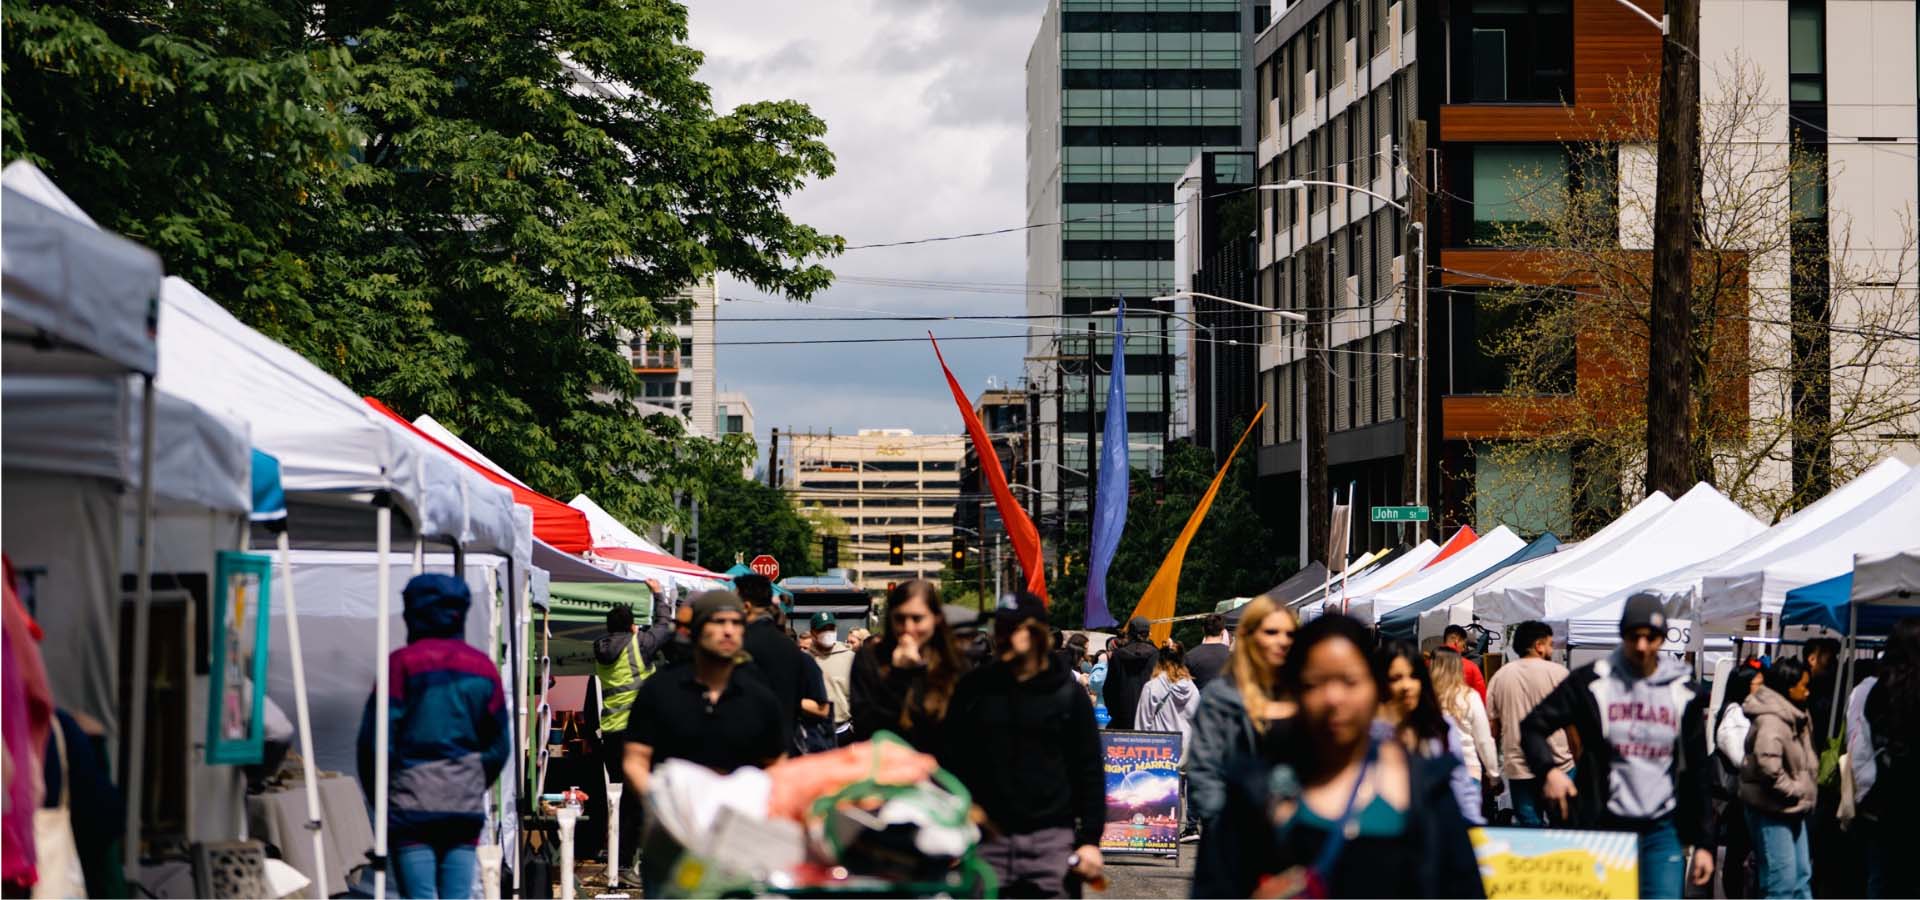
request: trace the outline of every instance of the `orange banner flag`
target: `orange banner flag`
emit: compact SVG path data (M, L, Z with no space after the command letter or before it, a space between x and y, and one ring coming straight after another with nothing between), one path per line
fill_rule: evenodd
M1210 508L1239 450L1261 420L1266 408L1264 403L1256 413L1197 505L1132 613L1132 617L1144 617L1156 621L1151 627L1151 639L1156 646L1162 644L1170 638L1172 626L1170 619L1174 616L1179 579L1188 547Z
M1027 591L1037 596L1044 604L1049 602L1041 543L1036 527L1013 495L988 433L964 391L948 367L933 335L929 332L929 339L974 448L1012 547L1027 579Z

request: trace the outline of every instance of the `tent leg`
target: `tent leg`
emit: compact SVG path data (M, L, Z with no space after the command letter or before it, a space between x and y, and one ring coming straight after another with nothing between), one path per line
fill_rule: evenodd
M411 561L411 574L418 575L424 573L424 544L422 539L416 535L413 546ZM455 575L461 574L456 568Z
M1830 736L1834 734L1841 708L1844 704L1845 688L1850 679L1846 677L1856 652L1857 628L1857 607L1849 600L1849 619L1847 632L1844 636L1841 656L1835 662L1839 668L1835 678L1835 697L1829 713L1829 720L1825 734Z
M373 787L374 813L374 842L373 859L374 895L377 900L385 899L388 843L388 801L390 744L389 723L389 671L391 588L391 499L383 493L376 498L376 542L377 546L376 605L376 644L377 650L374 729L375 782Z
M301 750L308 819L306 826L311 833L314 870L311 874L316 896L327 896L331 891L324 849L324 830L314 757L311 721L304 669L303 653L290 553L290 538L283 524L276 536L281 565L281 580L285 589L285 615L289 644L289 653L295 698L297 724Z
M144 810L145 744L150 679L148 646L151 624L151 580L153 564L153 528L155 488L153 481L156 434L156 401L153 377L145 374L142 379L142 406L141 465L137 520L135 605L127 755L122 761L126 786L124 868L128 882L139 884L142 840L142 814Z

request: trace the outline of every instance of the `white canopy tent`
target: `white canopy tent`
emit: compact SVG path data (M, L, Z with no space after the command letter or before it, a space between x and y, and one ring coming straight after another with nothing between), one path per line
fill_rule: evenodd
M4 197L5 227L0 233L0 281L4 286L4 303L0 305L6 343L7 372L115 373L130 372L151 375L157 367L152 308L163 271L159 257L145 246L101 229L30 162L14 161L0 175Z
M1854 575L1851 602L1856 603L1892 604L1920 608L1920 546L1905 550L1868 556L1856 556L1853 571Z
M567 503L587 515L594 546L599 547L620 547L673 556L658 544L633 532L583 493ZM615 566L614 570L638 580L654 580L670 587L674 592L707 590L723 586L724 582L662 567L626 562L603 560L596 563Z
M1474 607L1473 596L1478 592L1495 589L1502 584L1526 578L1551 566L1556 556L1570 551L1580 544L1562 544L1554 553L1521 562L1512 566L1488 572L1482 579L1455 594L1444 603L1421 612L1417 632L1421 643L1431 636L1442 634L1448 625L1466 626L1474 621L1473 613Z
M1594 553L1601 552L1614 540L1637 529L1672 505L1673 501L1663 492L1655 491L1589 538L1574 544L1563 544L1557 552L1490 574L1487 578L1461 592L1451 601L1423 614L1421 632L1426 634L1432 621L1440 628L1449 623L1464 624L1460 617L1464 614L1478 619L1480 611L1495 603L1500 592L1542 586L1548 578Z
M1503 625L1531 619L1552 620L1569 619L1571 613L1647 576L1705 559L1760 532L1765 526L1709 485L1702 483L1632 530L1559 568L1541 582L1482 595L1486 602L1476 601L1476 616L1482 620Z
M1791 541L1776 544L1767 552L1702 576L1696 618L1710 630L1731 633L1741 630L1741 622L1753 615L1778 615L1789 590L1853 571L1855 554L1870 556L1903 551L1920 541L1920 469L1914 469L1883 489L1848 508L1833 519Z
M1906 475L1910 468L1895 459L1886 459L1821 499L1772 526L1709 557L1620 586L1606 596L1567 613L1570 638L1589 644L1604 644L1616 639L1618 613L1628 596L1645 591L1661 596L1672 617L1687 619L1695 618L1702 581L1709 575L1743 566L1791 543L1816 534Z
M1342 596L1355 597L1388 587L1400 579L1419 570L1426 565L1438 554L1440 546L1427 539L1391 561L1375 565L1344 580L1337 577L1331 580L1329 588L1324 594L1310 594L1295 607L1303 621L1319 616L1329 601L1337 604Z
M296 353L249 328L185 281L168 277L161 287L160 379L164 387L251 423L255 445L280 458L290 517L297 524L303 547L374 550L380 561L375 566L380 613L374 616L373 654L383 660L392 646L389 610L395 592L390 577L395 505L414 543L413 572L423 570L422 540L449 540L457 551L521 556L525 520L516 512L511 493L380 415L344 385ZM385 858L387 823L387 666L375 666L376 729L375 854ZM294 679L303 679L290 535L284 529L276 535L281 555ZM296 684L297 718L306 743L308 712ZM385 868L375 867L375 894L385 896ZM309 789L309 807L317 818L320 799Z
M1421 570L1381 590L1357 597L1349 590L1349 614L1366 623L1377 623L1387 614L1461 582L1498 564L1526 546L1528 542L1503 525L1478 538L1448 558Z

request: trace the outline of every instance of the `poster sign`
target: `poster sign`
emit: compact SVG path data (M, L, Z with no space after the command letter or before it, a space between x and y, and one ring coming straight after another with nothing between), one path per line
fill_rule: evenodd
M1503 898L1636 898L1638 894L1638 836L1632 833L1551 829L1484 827L1469 831L1488 900Z
M205 756L207 763L249 765L261 763L264 747L263 706L267 683L268 661L268 605L271 557L220 550L216 555L211 640L213 647Z
M1101 736L1105 776L1106 815L1100 843L1102 853L1132 853L1162 855L1177 852L1181 819L1182 795L1179 769L1182 755L1181 734L1170 733L1103 730Z

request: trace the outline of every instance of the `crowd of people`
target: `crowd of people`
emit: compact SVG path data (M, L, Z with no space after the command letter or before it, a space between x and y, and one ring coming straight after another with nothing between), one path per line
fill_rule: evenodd
M979 853L999 879L1002 896L1070 896L1105 877L1100 845L1106 803L1100 727L1182 734L1188 840L1198 840L1194 896L1484 896L1469 828L1480 824L1626 831L1638 836L1640 897L1678 897L1717 889L1729 897L1914 896L1920 887L1893 854L1920 843L1904 802L1915 797L1920 718L1920 617L1903 621L1843 697L1836 642L1811 641L1801 657L1751 658L1728 674L1717 709L1691 665L1663 649L1667 626L1657 599L1638 595L1625 604L1616 650L1573 671L1558 662L1552 628L1530 621L1511 629L1511 658L1475 660L1467 631L1453 628L1430 650L1378 637L1369 625L1331 612L1302 625L1291 609L1257 597L1239 610L1237 628L1209 615L1194 649L1149 639L1150 623L1136 618L1103 649L1050 628L1040 599L1008 596L986 622L954 616L930 581L900 583L886 596L880 633L840 632L830 614L789 629L766 579L750 575L669 613L672 624L644 630L617 608L597 649L603 759L637 799L661 761L680 758L723 772L891 733L937 760L969 790L985 826ZM396 799L426 780L479 789L498 772L497 683L445 677L470 663L444 638L465 586L415 581L406 592L411 645L395 654ZM394 800L396 861L408 897L457 890L477 827L472 811L443 797L430 810ZM429 708L438 733L455 735L453 759L431 760L408 717ZM638 853L642 888L657 887L672 856L623 834L620 847ZM1826 741L1843 723L1847 767ZM639 805L621 812L622 831L641 828Z

